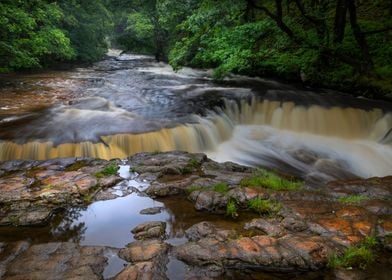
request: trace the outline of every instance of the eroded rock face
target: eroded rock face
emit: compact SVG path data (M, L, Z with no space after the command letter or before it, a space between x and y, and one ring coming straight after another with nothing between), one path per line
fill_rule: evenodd
M96 174L112 163L108 161L88 159L57 159L59 160L39 161L16 161L1 163L0 168L4 173L0 178L0 225L26 225L39 224L45 222L57 208L65 208L75 205L81 205L92 200L93 196L101 189L111 187L122 179L118 176L114 175L110 176L97 176Z
M1 266L5 261L0 262L0 267L3 274L2 279L16 280L17 279L102 279L102 274L108 259L104 255L105 247L81 247L74 243L48 243L46 244L33 245L29 247L25 244L10 244L7 246L14 246L18 249L11 251L15 252L8 257L13 259L5 264L2 269Z

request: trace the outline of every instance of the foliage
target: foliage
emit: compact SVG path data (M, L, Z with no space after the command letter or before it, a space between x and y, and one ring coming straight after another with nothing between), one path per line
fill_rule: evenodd
M345 268L360 267L358 268L364 269L371 263L375 261L375 255L374 250L378 243L374 237L366 237L365 241L361 244L357 246L349 247L341 256L334 254L329 258L328 266L332 268L342 267Z
M64 0L60 1L60 6L64 12L65 16L62 25L71 41L72 47L75 51L77 61L90 62L101 59L107 51L107 44L106 37L111 31L112 25L111 12L106 8L104 0L89 1L81 0Z
M250 200L248 204L249 208L260 214L270 214L268 215L276 214L281 208L282 207L280 203L266 199L262 199L258 197L251 200Z
M99 172L98 172L94 175L98 178L100 178L108 176L117 175L119 168L116 164L112 163L108 165L107 165L104 169Z
M362 202L370 198L366 197L368 196L360 195L352 195L348 196L340 197L338 200L339 202L347 204L357 204Z
M224 182L219 182L221 183L217 183L212 186L212 189L216 192L223 193L227 193L229 189L228 184Z
M70 40L58 26L65 15L56 3L48 3L45 1L17 1L5 0L0 3L0 72L8 72L17 69L21 69L37 67L44 65L46 61L66 59L70 59L74 57L75 53L71 46Z
M237 204L235 200L229 200L229 201L226 206L226 215L231 217L234 218L238 217L238 215Z
M283 178L271 172L264 170L258 170L253 176L249 178L245 178L241 180L240 185L244 187L262 187L270 189L277 191L284 191L282 190L292 191L300 189L302 186L302 182L289 180Z
M46 67L58 62L74 60L91 61L99 59L106 51L105 36L108 31L110 14L104 7L104 0L94 1L73 0L69 1L51 1L45 0L23 1L3 0L0 4L0 72L8 72L23 69Z

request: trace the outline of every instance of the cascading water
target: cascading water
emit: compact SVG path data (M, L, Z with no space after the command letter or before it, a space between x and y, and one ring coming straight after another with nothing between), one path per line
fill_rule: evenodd
M294 100L276 98L277 89L267 89L265 94L259 94L254 89L214 85L204 72L194 72L187 70L179 74L171 72L166 65L155 64L151 67L136 67L132 63L132 67L115 69L109 72L99 72L99 77L91 78L92 73L87 73L89 79L93 81L93 85L86 85L86 94L66 104L53 106L33 117L0 121L0 160L23 159L45 159L61 157L75 157L124 158L139 152L182 150L192 152L204 152L217 161L232 161L247 165L264 167L295 175L309 180L324 181L340 178L384 176L392 174L392 147L391 142L392 114L390 109L367 106L346 106ZM146 58L135 57L135 61L144 66ZM133 81L123 84L131 73ZM109 64L123 65L124 61L111 62ZM81 70L77 79L87 74ZM309 94L309 99L318 94ZM149 80L148 86L142 84Z

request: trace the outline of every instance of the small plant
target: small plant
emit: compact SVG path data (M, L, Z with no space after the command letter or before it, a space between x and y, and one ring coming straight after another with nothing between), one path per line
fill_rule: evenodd
M369 199L369 198L363 195L349 195L351 196L347 196L341 197L338 199L338 201L345 204L358 204L364 201Z
M341 267L346 268L358 267L364 269L371 263L375 261L375 256L374 249L378 244L377 240L373 237L366 237L364 242L361 244L356 246L350 247L341 255L333 254L329 259L328 263L328 267L333 268Z
M244 187L262 187L278 191L288 190L291 191L297 190L301 188L303 184L302 182L292 180L288 180L279 176L274 173L263 170L258 170L253 176L249 178L245 178L241 180L240 185Z
M200 163L195 156L192 156L190 160L188 162L186 166L181 170L183 174L190 173L191 173L196 169L200 167Z
M98 179L99 178L105 177L113 175L117 175L117 172L119 168L116 164L112 163L108 165L101 171L96 173L95 175Z
M226 215L228 216L232 216L230 217L234 218L238 217L237 209L237 205L235 200L229 200L229 201L226 206Z
M221 183L216 183L216 184L212 186L212 189L216 192L223 193L227 193L229 189L228 184L224 182L219 182Z
M276 214L281 208L282 207L280 203L266 199L262 199L258 197L251 200L250 200L248 204L249 208L260 214L270 214L268 215Z

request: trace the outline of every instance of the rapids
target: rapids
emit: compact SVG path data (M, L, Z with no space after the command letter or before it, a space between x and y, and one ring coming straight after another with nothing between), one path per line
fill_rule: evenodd
M392 105L385 102L372 101L324 90L312 90L299 88L264 79L232 76L218 83L213 81L209 72L186 68L176 73L166 64L154 62L151 57L111 53L107 59L87 68L80 68L70 71L37 73L28 75L8 75L0 78L0 160L27 159L47 159L61 157L73 157L124 158L135 153L180 150L205 153L215 161L231 161L252 166L259 166L289 174L311 181L325 181L361 177L384 176L392 174Z

